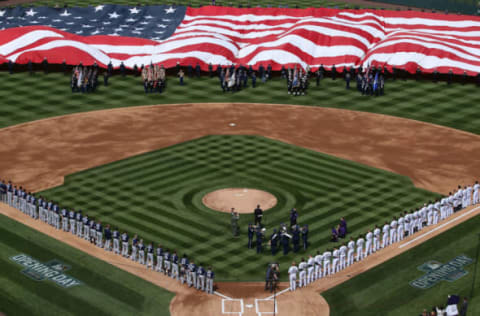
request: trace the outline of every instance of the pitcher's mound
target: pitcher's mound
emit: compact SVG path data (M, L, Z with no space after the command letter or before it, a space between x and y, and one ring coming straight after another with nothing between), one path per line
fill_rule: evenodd
M222 189L208 193L202 198L203 204L212 209L223 212L230 212L231 208L235 208L235 211L239 213L253 213L258 204L262 210L267 210L275 206L277 202L276 197L268 192L254 189L229 188L227 189Z

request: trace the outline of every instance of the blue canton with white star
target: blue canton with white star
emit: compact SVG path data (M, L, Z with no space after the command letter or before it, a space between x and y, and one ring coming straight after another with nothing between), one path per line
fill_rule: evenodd
M26 8L22 7L8 8L0 10L0 30L16 27L44 25L74 34L85 36L98 35L123 36L134 37L155 40L163 40L172 35L185 16L186 6L174 6L164 5L135 7L109 4L96 6L63 8L39 7Z

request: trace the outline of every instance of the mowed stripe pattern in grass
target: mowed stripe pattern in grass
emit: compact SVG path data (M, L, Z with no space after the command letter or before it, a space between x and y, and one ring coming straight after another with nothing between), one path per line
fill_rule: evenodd
M420 315L424 308L431 310L432 306L445 306L448 295L456 294L469 299L468 315L480 315L480 300L478 296L480 285L480 280L477 276L474 284L475 263L462 267L469 273L454 282L441 281L432 287L424 290L412 287L409 283L426 274L418 269L419 266L429 261L437 261L444 264L461 255L465 255L475 261L479 259L477 249L480 242L478 231L480 223L480 217L477 216L461 224L390 260L383 264L363 273L348 281L322 294L328 302L332 316L381 315L401 316L408 315ZM475 295L472 301L472 282Z
M0 128L20 123L43 118L79 112L139 105L158 104L217 102L237 102L293 104L338 108L384 114L418 120L451 127L480 134L480 97L479 88L472 84L461 85L456 83L448 86L444 83L420 82L409 80L388 80L386 84L386 95L381 97L372 97L362 96L354 89L346 90L344 80L324 79L318 88L313 80L306 96L295 97L287 94L285 81L278 78L273 79L264 84L259 83L255 89L250 87L235 93L221 93L218 78L205 77L186 79L186 86L180 86L176 78L169 77L167 90L162 94L144 94L140 77L128 76L124 78L117 76L111 77L109 87L100 86L97 92L89 94L72 94L70 90L70 77L59 73L45 74L38 72L31 76L25 73L11 74L0 72L0 80L2 87L0 94L2 101L0 108Z
M276 195L279 201L276 207L264 214L268 237L281 222L288 222L289 209L296 206L300 212L300 224L310 225L310 252L321 250L333 245L329 243L329 229L338 222L340 216L346 216L350 230L357 234L365 232L375 224L380 224L401 211L420 205L437 195L414 187L408 178L265 138L253 136L209 136L81 172L67 177L64 185L41 193L49 198L56 200L62 205L74 207L130 233L137 233L143 238L186 253L198 262L213 265L219 280L263 280L263 266L274 259L282 263L283 271L293 259L299 260L304 253L271 256L269 252L259 256L252 250L247 249L246 226L253 216L241 215L241 238L231 238L229 214L215 212L202 205L201 199L207 192L226 187L245 187L264 189Z
M0 214L0 285L0 311L9 315L154 315L169 315L169 302L173 298L173 294L108 264L87 255L82 252L40 233ZM65 289L48 280L40 281L34 281L20 272L24 267L14 262L8 258L20 254L26 254L44 263L54 259L59 260L72 267L66 274L80 280L83 285Z

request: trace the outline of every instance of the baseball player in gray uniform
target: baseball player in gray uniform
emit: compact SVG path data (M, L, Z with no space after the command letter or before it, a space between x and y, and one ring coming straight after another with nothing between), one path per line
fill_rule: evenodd
M129 237L127 233L128 232L123 232L121 236L122 242L122 256L128 258L129 254Z
M213 287L214 277L214 273L211 267L208 267L208 269L206 273L206 292L209 294L213 294Z
M138 251L139 255L138 258L138 262L143 265L145 265L145 247L143 241L143 239L140 239L140 241L138 245Z
M95 228L96 234L96 245L101 248L102 248L103 244L103 229L102 225L100 221L99 220L96 224Z
M75 219L75 213L73 209L72 208L69 212L69 224L70 232L75 235L76 224Z
M170 260L171 260L169 251L167 248L164 253L164 274L170 276L171 268L171 264ZM194 284L196 288L196 270L195 272L195 275Z
M147 269L150 267L151 267L153 271L154 267L154 248L153 243L149 243L149 244L147 247L147 261L146 265Z
M7 204L11 207L13 207L13 195L13 186L11 182L12 181L8 181L7 188Z
M205 271L201 264L200 264L197 269L197 289L200 290L204 291L205 289Z
M51 201L51 203L48 209L49 209L48 216L48 224L52 226L54 225L54 210L55 202L53 201Z
M171 277L177 279L178 281L179 277L179 273L178 260L178 256L176 251L174 251L171 257L171 261L172 269Z
M477 180L473 187L473 204L475 205L479 203L480 203L480 185Z
M132 253L131 251L130 259L133 261L137 261L137 252L138 238L137 234L135 234L132 240Z
M157 259L157 263L156 270L158 272L163 272L163 249L161 245L159 244L156 250Z
M112 231L113 243L113 252L116 254L120 254L120 234L118 230L118 228L114 228L113 233Z
M82 238L83 226L83 219L82 212L83 211L79 210L76 215L76 224L77 226L76 231L76 235L80 238Z
M88 240L89 236L89 219L88 214L85 214L82 218L82 223L83 231L82 235L84 239Z

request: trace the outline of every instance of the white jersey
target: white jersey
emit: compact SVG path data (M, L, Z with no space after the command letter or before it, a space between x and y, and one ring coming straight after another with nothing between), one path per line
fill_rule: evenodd
M399 226L403 226L404 224L404 217L400 217L398 220L398 224Z
M312 257L308 259L308 263L307 261L309 267L313 266L315 262L315 259Z
M397 227L397 221L396 220L392 220L392 221L390 225L391 228L394 229Z
M375 228L373 233L376 238L380 238L379 237L381 233L381 232L380 228L376 227L378 228Z
M306 271L307 267L308 266L306 262L302 261L299 265L299 267L298 267L300 272L305 271Z
M348 247L348 248L353 250L355 247L355 241L351 240L350 242L349 240Z
M356 243L357 247L358 248L363 247L364 241L364 239L363 238L359 238Z
M333 255L334 259L339 257L339 252L336 248L333 252Z
M369 232L366 234L366 238L367 242L371 242L373 238L373 233L371 232Z
M346 255L346 253L348 248L344 245L342 245L339 250L340 254L340 257L345 257Z
M327 251L325 253L324 251L323 258L324 262L328 262L330 261L331 253L332 252Z
M295 266L291 266L288 271L288 273L291 277L293 276L297 277L296 276L298 272L298 268Z
M474 193L476 192L478 194L480 190L480 183L479 185L478 183L474 185L473 188Z
M388 224L386 224L384 225L382 230L384 234L388 234L390 227Z
M323 257L320 253L319 255L316 255L315 258L315 262L317 265L321 265L323 261Z

